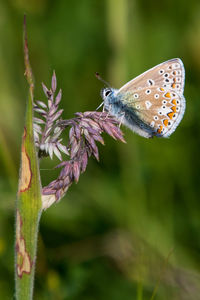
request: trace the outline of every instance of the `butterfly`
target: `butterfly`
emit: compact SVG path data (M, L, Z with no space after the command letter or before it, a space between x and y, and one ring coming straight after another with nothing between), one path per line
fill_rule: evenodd
M101 94L103 101L104 110L117 119L122 124L123 124L141 136L148 138L155 136L160 137L169 137L176 129L183 117L185 110L186 103L183 95L185 78L185 72L183 63L180 58L175 58L162 63L150 69L128 82L119 89L116 89L109 87L102 89Z

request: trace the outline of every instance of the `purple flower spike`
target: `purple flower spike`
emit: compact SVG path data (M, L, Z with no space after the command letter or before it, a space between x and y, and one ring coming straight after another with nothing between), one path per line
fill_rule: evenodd
M55 71L53 72L52 81L51 88L53 92L54 93L55 93L57 85L57 81Z
M106 112L89 111L85 112L77 112L74 118L67 120L62 120L61 117L63 110L58 108L62 95L61 88L55 98L55 96L57 85L56 73L54 71L51 82L51 89L49 89L42 83L43 90L47 98L47 104L37 100L34 106L35 112L39 114L40 118L34 118L34 131L35 141L39 157L48 156L53 157L54 153L62 162L55 167L57 168L61 168L58 178L54 180L47 186L43 188L43 194L42 198L43 202L43 208L46 209L54 203L59 201L65 194L73 182L77 183L80 177L81 173L85 172L88 162L89 157L92 156L96 159L99 160L98 142L104 145L104 141L102 135L105 132L115 139L124 142L123 134L119 127L119 122L113 117ZM69 138L67 146L61 143L62 139L59 135L67 128L69 128ZM69 156L68 160L62 161L61 152Z
M55 94L57 85L57 81L55 72L53 72L51 87L51 89L49 89L42 83L43 90L47 98L47 105L41 101L36 101L36 104L34 106L34 110L39 114L41 118L34 118L34 123L40 124L44 124L43 128L39 130L39 128L35 126L35 135L36 145L39 151L39 157L48 156L52 159L54 154L61 160L62 160L61 152L65 153L65 154L69 155L69 153L66 146L61 143L62 139L59 138L62 132L61 128L57 126L57 122L60 122L63 109L58 110L58 106L61 100L62 92L61 94L61 89L58 94L55 98Z

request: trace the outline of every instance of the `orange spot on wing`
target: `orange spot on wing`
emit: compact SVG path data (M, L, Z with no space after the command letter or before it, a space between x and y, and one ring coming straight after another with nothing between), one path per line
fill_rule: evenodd
M167 126L168 126L168 120L166 118L163 122L164 125Z
M157 133L161 134L161 132L163 128L163 126L161 124L160 127L157 131Z
M169 113L167 114L170 119L172 119L174 114L174 112Z
M176 100L174 99L170 102L175 105L176 105Z
M168 91L164 96L168 98L171 98L171 95Z
M174 106L172 107L171 108L174 113L176 112L176 106Z
M164 89L162 88L159 89L162 91L164 91Z
M176 84L174 82L172 85L172 88L176 88Z

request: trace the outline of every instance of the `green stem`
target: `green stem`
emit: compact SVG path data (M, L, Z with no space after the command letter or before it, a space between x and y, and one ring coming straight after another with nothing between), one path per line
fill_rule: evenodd
M137 285L137 300L142 300L143 298L143 285L141 281L139 281Z
M16 208L16 231L15 254L15 277L16 289L15 291L17 300L31 300L33 295L33 289L36 258L37 242L38 230L42 204L41 203L41 190L40 177L37 154L35 148L33 130L33 104L34 86L31 68L29 60L27 39L26 30L26 19L24 16L24 49L25 69L25 73L29 86L29 94L28 98L25 122L23 138L22 137L21 160L21 165L19 177L19 184Z
M109 62L109 77L116 86L120 86L121 83L126 80L127 74L127 64L125 59L126 55L127 44L128 30L128 0L109 0L105 2L107 6L106 8L107 14L107 30L108 38L112 52L112 56Z

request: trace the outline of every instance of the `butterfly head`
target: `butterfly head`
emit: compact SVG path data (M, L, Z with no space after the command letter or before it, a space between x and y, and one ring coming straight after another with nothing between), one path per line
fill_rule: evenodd
M104 104L104 107L107 111L108 109L116 100L116 91L118 91L110 87L107 87L101 90L101 96L103 100Z
M97 71L95 74L98 80L102 81L106 87L104 87L101 91L101 96L103 100L103 103L98 107L102 106L102 104L104 105L104 109L108 110L109 106L115 101L116 90L110 87L110 84L103 79L101 77Z
M111 96L111 95L113 91L113 89L109 87L105 87L107 88L103 88L101 91L101 96L103 99L104 100L110 96Z

